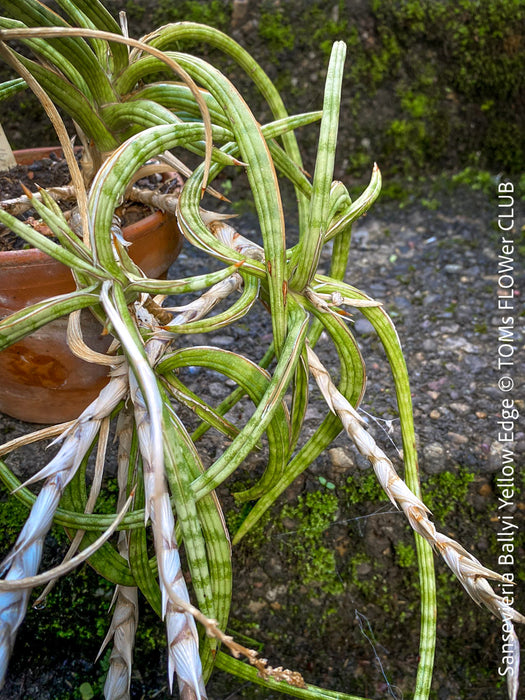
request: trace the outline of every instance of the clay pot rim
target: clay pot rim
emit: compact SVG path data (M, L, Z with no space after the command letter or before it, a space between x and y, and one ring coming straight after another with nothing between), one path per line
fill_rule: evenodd
M50 260L59 263L42 251L36 248L27 248L7 251L0 251L0 268L12 267L22 265L32 265L49 263ZM132 243L148 234L150 229L162 223L167 215L160 211L155 211L142 219L123 228L124 239ZM46 157L53 153L60 157L63 152L61 147L44 146L13 151L17 164L29 164L40 158Z

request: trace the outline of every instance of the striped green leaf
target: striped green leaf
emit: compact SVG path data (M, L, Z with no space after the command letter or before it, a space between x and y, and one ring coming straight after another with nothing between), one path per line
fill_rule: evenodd
M94 293L95 287L49 298L13 313L3 318L0 322L0 352L6 348L54 320L67 315L77 310L98 304L98 294Z
M330 202L330 192L332 184L338 129L341 88L346 45L342 42L336 42L333 47L326 80L323 107L323 112L310 205L308 225L302 230L299 244L292 263L295 268L291 283L292 289L301 290L309 283L316 271L329 220Z
M64 36L55 38L53 46L69 63L77 68L86 84L92 98L99 105L113 100L115 95L113 88L107 76L91 48L85 40L77 37ZM3 0L4 11L8 12L10 17L19 20L29 27L68 27L67 23L58 15L36 0L26 0L22 3L11 0Z
M99 0L57 0L58 4L70 18L76 26L85 27L107 31L117 34L121 34L121 28ZM108 42L97 40L91 40L98 59L109 74L117 74L124 69L128 62L128 51L124 45L116 42Z
M21 78L17 78L15 79L6 81L0 84L0 102L10 98L16 94L26 89L27 85L25 81Z
M271 382L266 372L249 360L235 353L216 348L197 346L176 351L162 360L158 367L159 372L172 371L181 367L195 366L208 368L221 373L234 380L251 399L258 408L270 389ZM288 455L290 438L288 426L289 420L285 406L279 401L275 409L275 414L268 423L266 430L268 441L268 459L265 472L260 482L241 497L245 499L253 498L279 478ZM239 462L227 462L227 472L225 478L238 466ZM246 437L246 425L235 441ZM220 473L219 469L212 467L206 471L206 477L210 478L210 470Z
M254 83L267 102L275 119L281 119L287 117L287 112L280 94L272 81L261 67L248 52L229 36L212 27L190 22L183 22L165 26L153 34L149 40L152 45L165 50L171 47L178 48L181 42L187 41L192 42L198 41L217 48L232 58L241 67ZM282 140L286 153L298 167L302 168L302 160L294 132L287 132L282 135ZM297 196L301 226L306 223L308 202L301 191L297 191Z

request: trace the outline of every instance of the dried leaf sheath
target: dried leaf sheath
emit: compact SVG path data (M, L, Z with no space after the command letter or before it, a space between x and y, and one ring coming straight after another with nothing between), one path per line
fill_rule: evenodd
M165 478L160 481L153 460L151 445L150 417L134 376L130 376L130 384L140 449L142 453L146 504L151 519L159 572L159 581L162 597L162 615L165 619L168 645L168 676L171 689L174 675L176 673L181 698L206 698L200 658L198 636L193 616L178 609L170 598L170 591L189 604L189 596L181 568L181 564L175 537L175 524Z
M104 687L104 694L105 700L129 700L133 649L136 629L138 622L138 592L136 587L129 587L117 585L113 601L114 610L110 627L101 648L101 652L112 637L113 646L109 661L109 668Z
M42 478L46 480L13 549L2 564L2 571L7 573L5 578L10 581L25 578L36 574L40 563L44 538L51 526L54 513L58 505L64 489L74 475L97 434L101 422L115 407L126 394L128 385L126 376L113 377L94 402L84 411L76 422L65 431L63 443L57 455L39 472L25 483L33 483ZM24 617L31 589L0 593L0 684L3 680L18 628Z
M110 627L99 652L99 657L109 641L113 638L113 646L109 661L109 668L104 687L104 694L105 700L129 700L134 644L139 615L138 604L138 591L137 587L117 585L112 602L114 609ZM133 432L133 419L128 410L123 410L118 416L117 433L119 442L118 457L118 472L119 496L117 504L117 511L121 508L126 499L129 473L135 467L131 462L131 447ZM119 533L118 549L120 554L129 561L128 533L123 531Z
M414 531L421 535L439 553L472 598L479 604L483 604L496 616L508 624L515 653L514 657L515 667L511 680L519 676L519 643L511 622L525 623L525 617L508 605L504 597L497 595L486 579L508 582L503 576L486 568L456 541L438 532L428 517L429 510L410 490L396 472L390 460L363 426L360 416L334 385L328 373L312 349L307 347L308 359L310 369L326 402L332 411L339 416L345 430L361 454L368 458L382 487L394 505L402 509ZM517 686L510 683L509 694L512 699L517 696Z

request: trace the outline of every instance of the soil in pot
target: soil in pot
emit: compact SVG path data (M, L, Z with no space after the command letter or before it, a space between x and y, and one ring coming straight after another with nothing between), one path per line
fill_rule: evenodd
M107 368L87 363L72 355L66 343L67 317L55 321L0 353L0 375L2 379L0 390L0 411L18 419L40 423L60 422L74 418L92 401L107 381ZM0 233L0 318L48 297L74 290L73 278L67 268L36 249L24 249L25 243L21 243L11 234L4 231ZM163 277L180 251L182 239L174 218L157 213L144 218L145 207L133 205L126 208L124 236L132 242L130 255L149 277ZM0 186L7 188L7 194L0 189L1 199L17 197L22 193L20 180L33 191L39 186L62 185L69 183L69 172L60 157L60 149L47 149L47 153L38 152L36 160L25 152L19 157L24 163L8 173L0 174ZM110 339L101 335L101 327L87 310L83 313L82 328L85 340L89 346L101 353L107 349ZM26 219L32 215L30 211L25 213Z

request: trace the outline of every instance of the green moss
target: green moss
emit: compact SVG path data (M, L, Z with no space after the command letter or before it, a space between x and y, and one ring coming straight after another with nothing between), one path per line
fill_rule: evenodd
M441 203L438 199L434 198L429 199L425 198L421 198L421 205L427 209L433 211L437 211L441 205Z
M151 24L155 27L169 22L188 21L201 23L216 27L224 31L228 29L231 11L230 8L231 3L220 0L183 0L176 2L172 2L172 0L159 0L156 5L153 15Z
M348 502L352 504L368 501L375 502L387 499L381 486L379 483L375 474L371 469L367 471L354 474L348 478L342 490L344 493Z
M127 0L125 9L128 19L128 20L140 22L145 16L146 9L142 4L137 3L133 0Z
M297 506L286 505L281 511L281 530L286 532L285 536L278 539L281 552L290 555L296 569L300 575L292 587L302 584L310 587L310 594L315 595L315 589L334 594L342 593L343 585L339 577L336 566L335 553L324 545L324 534L334 521L339 507L338 497L330 491L320 490L299 497ZM286 519L293 522L292 532L282 524Z
M464 504L470 485L474 479L474 474L468 471L465 467L459 466L456 473L448 472L444 472L430 477L422 486L423 499L425 503L431 510L435 519L440 520L445 519L448 514L455 510L462 504Z
M262 6L258 31L259 35L264 41L274 61L278 61L279 54L287 50L293 49L295 41L293 29L282 8L277 3L271 2L265 2Z
M376 35L372 41L368 41L360 35L358 42L356 39L357 35L350 30L351 64L348 69L349 77L354 81L366 87L368 94L374 95L385 79L394 74L399 70L402 54L402 49L397 37L386 24L377 23L375 27Z
M347 18L343 16L345 3L341 0L337 6L333 5L331 16L327 17L326 4L310 3L304 16L305 25L314 29L311 35L313 47L319 46L325 55L329 55L334 41L341 39L345 40L350 51L358 45L359 41L357 27L351 26Z
M414 548L412 544L405 544L402 542L397 542L394 546L396 557L396 561L399 566L403 568L412 568L417 564L416 554Z
M388 568L383 561L372 560L365 552L358 552L351 557L344 575L349 582L349 591L351 596L361 600L365 604L371 604L381 609L385 614L385 619L394 620L400 613L394 609L391 587L387 584L388 576Z
M258 551L263 546L266 541L267 535L267 528L271 520L270 512L268 510L247 533L243 538L243 545L248 550ZM225 512L226 523L229 531L232 537L235 535L253 507L255 502L251 501L242 505L238 508L231 509Z
M375 54L380 55L386 51L399 60L381 61L388 66L380 81L396 85L401 110L407 114L406 122L398 114L387 129L386 154L392 159L397 155L397 169L404 173L415 167L420 169L430 162L439 163L452 146L457 162L466 161L475 153L483 153L481 165L490 162L510 172L521 172L524 156L523 115L517 117L513 106L523 90L525 82L521 68L525 59L525 5L517 0L506 0L496 4L488 0L468 0L421 3L415 0L400 0L394 3L383 0L373 0L372 5L380 47L376 47Z
M316 491L299 497L297 507L285 506L282 511L282 518L287 517L298 520L298 529L307 537L316 537L325 532L334 520L338 507L338 500L336 495L325 491Z
M426 125L422 120L402 119L395 119L391 123L386 132L386 140L388 144L388 155L392 156L396 153L403 154L399 168L405 167L402 162L409 160L412 164L419 168L423 166L425 159L426 143L428 143Z
M354 585L365 597L367 599L374 594L375 585L374 582L374 577L368 574L362 577L359 573L359 569L360 565L367 564L373 567L373 564L369 556L363 552L358 552L351 557L349 564L349 573L348 577L352 585Z
M476 191L481 191L488 196L493 196L497 190L497 177L486 171L473 166L468 166L451 177L451 184L455 186L461 185L465 185Z
M426 117L431 110L431 101L429 97L423 94L418 94L411 91L408 91L401 96L401 104L404 110L408 112L413 119L420 119Z
M15 542L19 533L22 528L29 513L28 509L13 497L8 497L7 492L2 485L0 492L0 555L6 555Z
M381 198L384 200L398 201L401 207L407 203L412 194L412 189L410 185L407 186L407 182L405 181L393 179L390 179L383 183L381 194Z
M525 201L525 173L521 174L521 175L519 179L518 186L518 196L520 197L521 201ZM523 235L522 238L525 238L525 235Z

